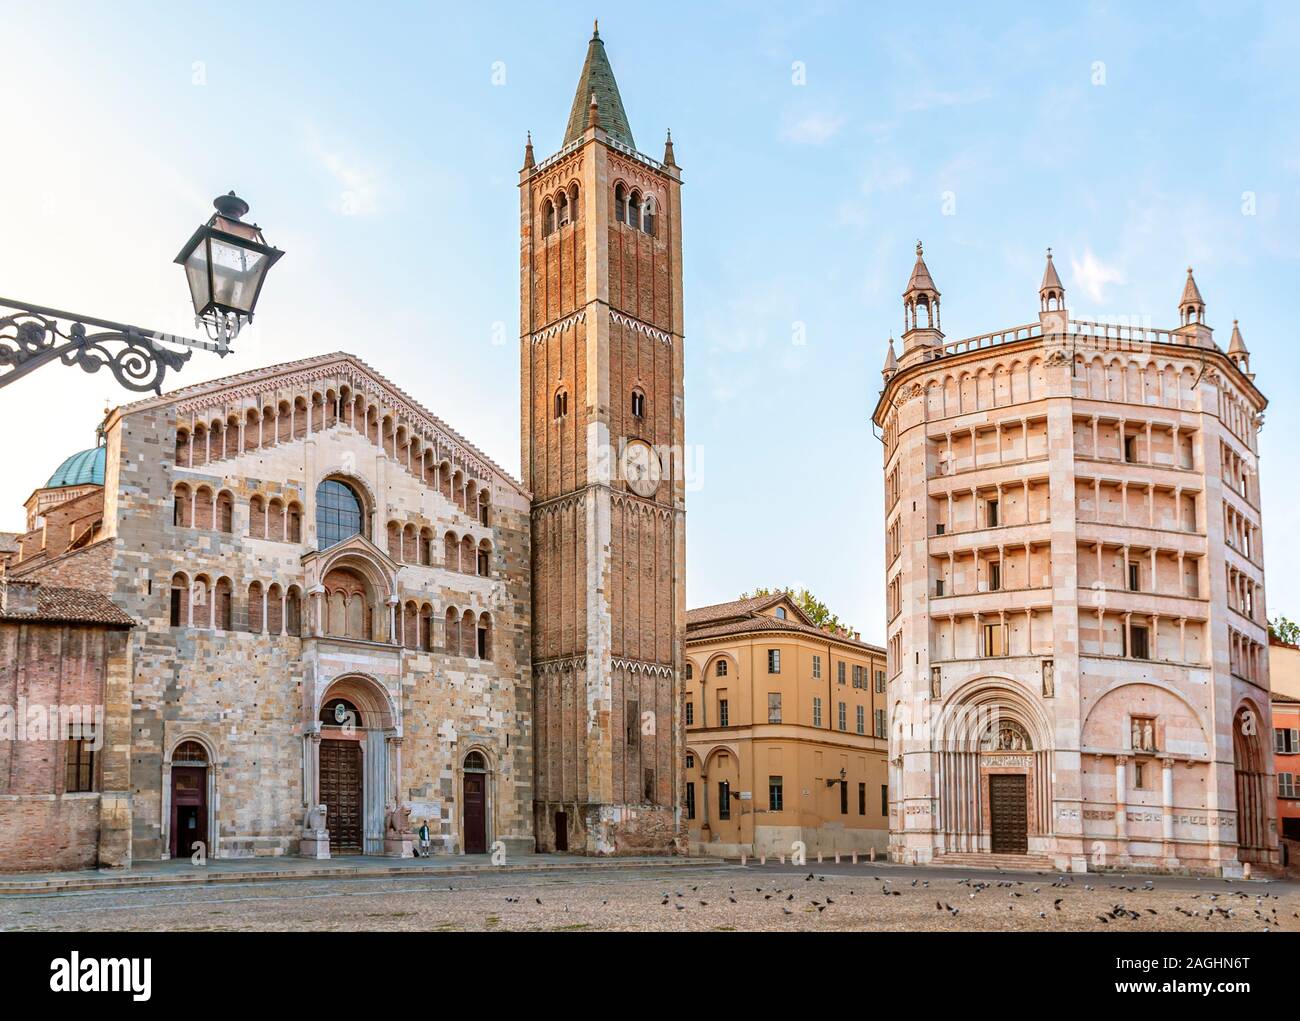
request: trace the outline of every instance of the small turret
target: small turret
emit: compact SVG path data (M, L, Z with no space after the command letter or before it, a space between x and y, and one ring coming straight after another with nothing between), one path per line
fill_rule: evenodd
M527 134L527 138L524 157L523 169L529 170L535 167L534 151L531 136L530 130Z
M1064 308L1065 290L1054 265L1051 247L1046 250L1046 265L1040 289L1040 311L1047 311Z
M1232 332L1227 352L1228 356L1249 379L1254 379L1254 374L1250 371L1249 352L1245 345L1238 325L1238 321L1234 319Z
M886 358L882 370L882 375L886 384L898 370L898 363L895 352L894 345L894 340L891 334L888 342L888 346Z
M673 167L677 166L675 158L670 128L667 133L664 152L663 163L666 166Z
M1213 347L1212 330L1205 322L1205 304L1194 278L1190 265L1187 270L1187 277L1179 304L1180 320L1180 327L1174 331L1177 335L1184 337L1188 343L1196 346Z
M1180 318L1180 325L1188 325L1194 322L1199 323L1204 322L1205 304L1193 275L1193 269L1189 266L1187 270L1187 278L1179 304Z
M943 336L940 317L940 294L924 261L922 243L918 240L916 247L916 260L906 289L903 294L905 317L905 329L903 335L903 355L899 361L900 367L929 359L940 348ZM924 323L920 317L924 309Z
M1040 321L1045 335L1065 335L1068 327L1068 313L1065 307L1065 290L1053 262L1052 251L1050 247L1046 250L1046 264L1040 288Z

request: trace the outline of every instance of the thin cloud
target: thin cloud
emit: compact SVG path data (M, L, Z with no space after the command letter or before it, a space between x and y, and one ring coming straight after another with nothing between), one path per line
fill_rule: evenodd
M1085 294L1095 302L1105 301L1105 287L1111 283L1124 284L1124 278L1117 266L1105 263L1096 257L1090 248L1085 248L1082 261L1071 255L1073 283L1082 289Z
M369 215L379 211L382 188L380 175L374 168L366 164L345 147L327 143L311 131L308 144L309 151L320 169L331 178L337 190L328 204L332 210L343 215Z
M798 117L787 115L779 136L782 140L796 144L809 145L823 145L839 134L846 122L845 117L822 111L813 111Z

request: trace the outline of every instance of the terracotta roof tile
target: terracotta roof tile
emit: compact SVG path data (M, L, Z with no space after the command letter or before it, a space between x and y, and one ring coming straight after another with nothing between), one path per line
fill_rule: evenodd
M762 610L788 597L783 592L764 596L756 596L687 610L686 618L688 629L694 625L748 615Z
M5 587L9 589L0 605L0 619L5 621L98 624L124 628L134 627L137 623L105 595L85 589L44 585L28 582L9 581ZM35 607L30 610L20 609L17 590L21 587L29 592L35 588Z
M783 619L762 614L737 620L726 621L713 625L704 625L694 628L688 627L687 638L688 643L738 635L753 632L791 632L852 646L883 656L885 649L842 634L837 634L790 619Z

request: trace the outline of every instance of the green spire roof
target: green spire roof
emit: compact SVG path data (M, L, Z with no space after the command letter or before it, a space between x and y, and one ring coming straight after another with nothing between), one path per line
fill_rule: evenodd
M66 459L52 475L43 488L56 488L89 484L102 486L104 482L106 447L98 446L74 454Z
M601 126L607 135L630 147L635 146L615 78L597 29L593 33L581 73L563 141L566 145L582 136L586 128L592 94L596 96Z

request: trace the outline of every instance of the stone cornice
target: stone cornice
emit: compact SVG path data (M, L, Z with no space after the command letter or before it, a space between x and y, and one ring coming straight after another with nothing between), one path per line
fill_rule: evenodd
M315 384L330 382L348 385L406 419L422 438L433 443L456 464L475 473L481 480L493 476L524 495L529 495L520 483L443 421L412 398L400 388L357 357L343 351L246 372L181 389L157 398L151 398L116 408L106 424L111 427L120 416L172 405L178 417L221 408L222 416L243 402L255 400L257 408L264 406L266 396L306 387L308 396Z
M888 380L879 394L871 419L879 427L883 427L886 409L892 405L896 410L923 392L916 377L951 367L958 367L1010 354L1038 349L1043 351L1045 363L1053 365L1067 363L1079 349L1077 342L1093 339L1083 333L1070 333L1065 344L1058 335L1035 335L992 346L974 348L915 363L899 370ZM1252 395L1258 405L1261 415L1268 403L1267 398L1222 350L1157 341L1148 341L1140 350L1192 362L1200 363L1208 369L1204 376L1214 382L1214 370L1222 370L1236 386ZM1119 347L1107 353L1118 355L1132 355L1138 352Z

